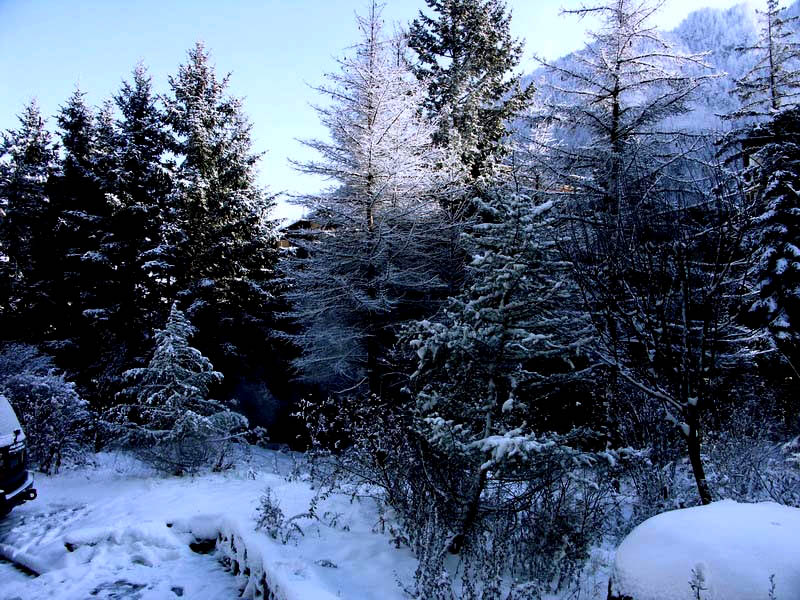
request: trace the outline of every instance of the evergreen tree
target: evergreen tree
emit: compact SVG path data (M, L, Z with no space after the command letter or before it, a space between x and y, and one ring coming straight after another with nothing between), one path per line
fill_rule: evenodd
M0 328L5 339L20 339L38 341L52 332L56 325L53 306L57 301L52 287L55 277L52 269L53 249L50 241L55 223L54 207L49 194L48 182L56 167L56 151L37 104L32 101L19 117L20 128L5 132L0 149L0 273Z
M508 123L528 104L534 88L522 89L520 76L512 74L522 55L522 43L512 38L510 31L511 16L502 0L426 0L427 7L435 14L431 16L421 12L411 25L408 44L418 55L417 75L427 87L425 106L429 115L439 126L434 140L441 146L451 146L458 152L472 180L491 175L492 167L501 160L507 151L505 144Z
M107 196L117 189L117 180L120 170L118 163L118 149L119 141L116 126L114 111L114 104L112 100L105 100L95 116L92 168L92 173L98 185Z
M296 363L304 378L332 389L359 387L378 394L382 387L381 376L397 324L430 307L431 297L446 290L443 255L450 234L437 203L446 191L447 175L452 167L432 142L434 127L418 114L423 90L398 55L397 43L382 37L379 9L372 3L368 19L357 18L362 39L351 56L340 60L341 72L327 75L330 85L317 88L332 100L332 106L317 109L323 124L329 129L332 142L313 140L305 143L321 155L321 160L297 165L300 170L332 179L336 186L324 193L300 199L322 229L307 232L298 242L310 257L298 262L289 296L295 303L294 315L305 331L297 338L304 355Z
M121 115L115 125L116 161L112 189L113 210L110 241L113 250L117 284L116 293L119 299L119 312L116 317L116 329L126 332L124 337L135 357L144 351L144 344L150 331L163 321L167 307L163 299L166 295L164 280L158 275L165 271L165 266L158 255L162 230L167 208L166 201L171 188L171 164L166 162L165 155L169 146L169 137L163 115L152 91L151 79L142 65L138 65L133 72L132 82L125 81L114 101Z
M123 404L113 410L110 415L121 427L123 434L122 442L131 445L161 468L181 474L213 461L222 460L224 451L231 439L247 425L245 418L229 411L219 402L208 398L211 388L222 380L222 374L214 370L209 360L188 343L195 329L175 303L172 307L165 328L156 331L153 355L146 367L129 370L124 375L134 382L121 396L132 399L132 404Z
M63 151L60 171L54 179L54 197L59 215L55 236L58 254L53 258L59 265L63 279L59 283L60 306L58 313L60 329L56 338L71 345L78 344L85 328L90 327L93 321L107 319L106 297L113 270L113 266L104 244L107 236L111 208L106 198L102 180L98 175L97 132L95 116L84 100L85 94L76 89L58 114L57 119Z
M742 106L730 116L736 118L763 116L794 105L800 101L800 42L797 38L797 16L788 17L786 8L779 5L779 0L766 0L766 10L758 12L761 23L760 36L754 45L739 48L739 52L755 55L755 64L742 78L736 81L736 90Z
M273 223L267 217L273 201L255 183L258 155L252 153L251 125L243 113L241 101L227 95L228 77L218 78L210 62L208 53L199 42L188 54L188 60L170 80L172 94L165 98L166 120L173 132L172 149L178 159L173 188L164 213L160 246L150 251L153 276L165 284L164 296L180 299L188 305L187 312L199 329L198 345L205 349L235 384L238 376L257 370L268 350L272 278L277 252Z
M78 385L82 395L94 407L106 404L116 391L123 365L117 361L125 355L119 351L125 334L113 325L121 300L118 291L118 267L111 228L114 211L113 196L116 173L116 135L111 102L106 102L96 114L85 102L85 94L77 89L61 109L57 117L63 147L60 170L53 179L53 196L58 218L54 233L56 254L52 258L57 270L55 285L60 302L55 311L58 324L50 343L58 364L69 372Z
M564 427L562 411L574 411L574 407L552 406L554 392L565 392L583 343L590 336L589 323L575 301L576 293L567 264L559 258L556 212L552 201L537 204L530 197L498 189L485 201L476 201L481 223L468 230L466 245L472 256L465 290L449 301L440 318L418 322L407 332L420 360L413 377L417 431L450 465L459 464L463 477L442 487L452 489L450 502L459 509L451 550L458 551L480 514L491 512L486 490L502 485L507 478L518 483L517 497L525 498L524 485L539 486L541 482L522 473L533 473L537 463L551 460L554 454L572 455L569 436L552 433L553 429L569 433L572 423ZM514 509L510 497L503 510L524 510L526 500Z
M800 365L800 109L795 108L776 113L769 122L752 130L750 135L759 140L769 140L755 154L758 177L756 182L759 193L758 205L760 210L756 223L759 239L757 251L760 255L756 275L759 297L751 307L751 323L767 331L796 376Z

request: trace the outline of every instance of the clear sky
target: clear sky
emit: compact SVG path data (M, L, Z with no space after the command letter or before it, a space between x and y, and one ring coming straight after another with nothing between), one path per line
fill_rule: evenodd
M148 67L158 91L167 91L167 78L185 58L186 50L201 39L211 51L219 72L232 72L230 92L245 99L245 109L254 124L254 149L267 153L261 164L260 180L273 191L306 192L319 188L321 182L294 172L286 160L307 158L307 150L295 140L326 136L310 104L317 100L309 85L320 83L324 73L335 69L334 58L358 40L353 15L367 6L364 0L0 0L0 130L17 126L16 116L26 102L35 97L46 116L52 116L78 84L88 95L88 101L97 105L119 89L120 84L140 59ZM510 0L514 34L527 40L522 70L534 70L533 54L553 59L583 46L585 23L559 13L562 7L573 8L581 4L581 0ZM675 26L692 10L705 6L729 7L743 0L668 0L656 23L667 30ZM407 22L424 6L423 0L388 0L384 13L385 20ZM281 216L292 212L282 206Z

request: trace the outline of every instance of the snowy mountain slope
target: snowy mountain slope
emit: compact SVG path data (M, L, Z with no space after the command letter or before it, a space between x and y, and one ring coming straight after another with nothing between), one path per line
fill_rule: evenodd
M674 30L664 33L664 38L673 45L678 52L690 54L708 52L706 62L722 76L709 82L698 97L694 100L692 113L682 120L681 124L695 131L710 129L724 129L730 126L718 117L729 112L736 106L737 100L733 93L734 81L745 75L751 66L752 57L737 52L737 48L752 44L757 38L759 26L753 4L743 3L727 9L702 8L689 14ZM541 92L546 90L548 83L558 84L557 77L550 74L543 68L539 68L525 78L524 84L533 82ZM558 65L577 70L579 51L554 61ZM789 6L788 15L800 15L800 0L796 0Z

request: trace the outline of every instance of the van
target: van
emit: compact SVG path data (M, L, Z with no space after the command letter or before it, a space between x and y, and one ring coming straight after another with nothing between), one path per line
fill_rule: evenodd
M0 517L4 516L16 506L25 502L36 498L37 492L34 487L34 480L33 473L27 469L25 435L16 414L8 401L4 396L0 395Z

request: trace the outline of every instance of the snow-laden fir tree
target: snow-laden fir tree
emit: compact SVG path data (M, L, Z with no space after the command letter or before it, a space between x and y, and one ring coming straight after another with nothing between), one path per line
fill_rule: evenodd
M758 299L750 308L752 323L768 332L782 356L790 365L796 378L800 367L800 109L795 108L776 113L769 122L752 130L750 134L761 140L768 140L753 157L757 165L760 212L755 223L759 234L757 278Z
M330 141L314 140L305 144L320 154L320 160L297 164L298 170L333 180L330 190L299 199L319 227L299 235L296 242L309 256L293 264L293 287L288 295L294 303L294 316L304 329L296 339L304 354L295 364L306 380L324 385L328 390L356 387L376 393L381 390L381 372L398 323L430 310L431 299L447 290L446 281L454 263L450 259L452 233L437 202L449 191L448 179L454 167L432 142L435 126L419 114L424 91L406 65L399 40L387 39L382 32L379 8L373 3L367 18L357 18L362 38L350 56L340 60L340 72L327 75L328 84L317 89L331 100L331 106L317 108L321 121L330 131Z
M219 78L203 45L199 43L188 52L188 59L170 79L171 94L164 98L167 122L172 132L171 149L177 161L173 188L167 202L159 247L149 251L147 266L156 280L167 288L163 296L180 299L199 331L197 342L229 377L231 383L236 383L238 376L260 369L264 353L268 355L271 291L277 247L273 222L268 217L274 201L256 183L258 155L252 151L251 124L244 113L241 100L228 94L228 76Z
M168 307L163 297L164 286L146 267L147 253L159 245L166 196L170 188L169 164L165 163L168 137L162 114L157 107L149 76L141 65L134 70L132 82L125 82L117 95L102 106L96 117L93 174L104 192L109 209L108 223L100 247L110 266L101 293L85 299L83 314L90 318L91 329L85 330L81 345L92 350L84 352L91 369L92 393L88 397L98 409L106 408L123 385L122 372L135 364L141 364L150 348L150 333L163 322Z
M798 16L789 17L786 7L781 7L779 0L766 0L765 11L757 10L761 26L758 39L753 45L738 48L738 51L754 58L754 65L743 77L737 80L735 89L742 105L730 116L734 118L763 117L781 109L796 105L800 100L800 38L798 38Z
M54 329L52 304L56 302L51 287L54 277L52 273L53 259L50 241L55 223L55 215L47 184L56 166L56 151L37 104L32 101L20 114L18 129L4 132L0 149L0 295L0 326L7 338L26 339L40 339Z
M100 129L100 122L92 109L85 103L85 93L76 89L59 111L57 118L62 148L61 168L53 180L53 199L58 212L58 222L54 232L54 255L52 259L59 269L57 285L59 300L56 310L59 325L56 337L65 348L81 348L87 352L94 352L95 347L91 328L108 317L114 267L106 242L108 237L112 208L106 197L109 171L108 164L113 158L101 152L113 152L114 140L102 139L98 135L111 133L108 128Z
M57 269L54 286L58 291L59 304L55 307L59 325L53 337L57 363L69 370L79 387L83 397L96 407L105 407L119 389L121 372L126 368L125 339L130 332L118 322L122 306L134 300L123 294L120 277L124 274L114 238L115 193L118 179L117 134L112 101L107 101L97 111L86 105L84 93L77 89L62 107L57 117L63 149L60 170L52 179L52 196L59 216L54 233L54 250L52 260Z
M588 433L575 427L579 411L570 391L570 383L578 378L579 365L586 362L581 350L591 332L589 323L581 309L568 264L560 258L558 212L554 204L504 189L496 189L484 200L475 201L480 223L469 228L464 242L471 255L466 286L435 318L414 323L405 334L418 355L417 371L411 377L414 400L415 433L429 450L426 456L428 479L436 491L423 501L435 506L447 529L451 553L470 548L468 561L481 561L480 546L490 540L510 558L500 571L519 581L533 575L516 569L514 542L489 523L518 523L517 516L536 512L533 497L561 474L588 458L577 449ZM442 472L441 464L456 473L451 480L429 480ZM494 582L473 583L483 587L483 597L505 597L488 589Z
M433 15L427 15L422 10L409 29L409 45L417 54L416 74L427 88L425 104L428 114L438 125L435 141L458 152L467 172L472 180L491 175L492 168L502 160L508 149L505 144L509 122L522 111L529 101L533 88L523 89L520 75L514 73L522 54L522 42L513 38L510 32L511 15L502 0L425 0Z
M214 370L210 361L188 342L196 330L174 302L164 329L155 331L155 349L147 366L129 370L124 375L133 383L120 395L131 402L112 409L110 416L119 426L122 437L119 441L133 448L159 468L181 474L211 463L221 467L228 446L248 424L244 417L227 409L223 404L208 397L211 389L222 380L222 374Z
M165 160L169 139L163 115L157 104L150 77L142 64L133 70L132 81L125 81L113 100L120 114L115 125L115 171L113 175L112 197L113 209L110 243L113 252L119 299L118 327L124 331L132 352L140 353L143 349L140 344L163 319L167 309L163 299L167 282L155 275L164 271L158 256L150 256L160 244L163 224L166 217L166 199L171 187L171 165ZM140 340L135 339L130 332L140 332Z

